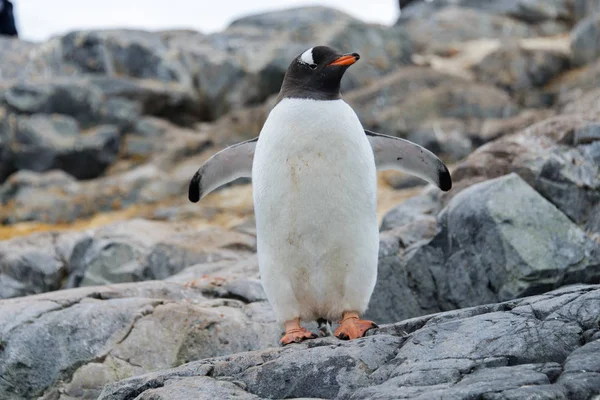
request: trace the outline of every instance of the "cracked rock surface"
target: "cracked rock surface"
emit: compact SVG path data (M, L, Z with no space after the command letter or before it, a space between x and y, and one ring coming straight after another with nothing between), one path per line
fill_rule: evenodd
M0 399L29 399L44 395L48 398L70 398L95 399L105 384L129 377L179 365L189 361L268 347L276 344L280 334L279 327L271 316L272 312L265 302L245 302L238 300L203 296L200 290L177 283L150 281L144 283L73 289L7 300L0 302Z
M248 398L425 399L585 399L600 392L600 285L577 285L536 296L507 302L430 315L383 326L365 338L348 342L325 338L281 348L273 348L192 362L176 368L135 377L106 386L99 398L103 400L132 399L173 399L176 393L195 393L203 398Z

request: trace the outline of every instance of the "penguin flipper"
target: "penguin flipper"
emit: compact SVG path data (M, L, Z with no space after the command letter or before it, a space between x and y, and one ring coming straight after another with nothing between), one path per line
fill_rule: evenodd
M450 190L452 186L452 182L450 174L444 163L434 154L425 148L407 140L395 137L372 132L365 129L365 132L371 145L375 158L377 170L394 169L414 175L427 181L435 185L444 191Z
M211 157L200 167L191 180L189 187L188 197L191 202L197 202L202 198L220 186L242 177L251 177L254 154L258 137L230 146L222 150Z

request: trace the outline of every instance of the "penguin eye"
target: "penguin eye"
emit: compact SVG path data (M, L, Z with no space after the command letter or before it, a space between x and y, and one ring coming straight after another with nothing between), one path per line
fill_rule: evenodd
M317 68L317 64L309 64L309 68L311 68L313 70Z

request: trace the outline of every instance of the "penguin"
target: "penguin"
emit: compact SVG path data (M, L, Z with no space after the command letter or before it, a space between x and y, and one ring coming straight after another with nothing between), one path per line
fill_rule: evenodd
M251 177L256 224L258 261L261 280L269 302L286 331L279 343L285 345L315 338L316 334L302 327L301 322L317 320L338 320L339 325L333 334L340 339L357 339L378 325L360 317L366 310L377 279L379 232L376 213L377 195L377 170L394 169L415 175L447 192L452 186L451 176L443 162L430 151L407 140L365 130L355 112L341 97L340 84L346 70L361 58L357 53L342 54L331 47L315 46L298 55L288 67L275 105L270 112L258 137L226 148L212 156L200 167L191 180L188 194L190 201L196 202L218 187L240 177Z

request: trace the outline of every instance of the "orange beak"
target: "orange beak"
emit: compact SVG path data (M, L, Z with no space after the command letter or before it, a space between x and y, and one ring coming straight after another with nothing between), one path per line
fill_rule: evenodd
M341 56L328 65L329 66L348 66L354 64L357 60L361 59L360 58L359 54L355 53L351 53L353 54L346 54Z

